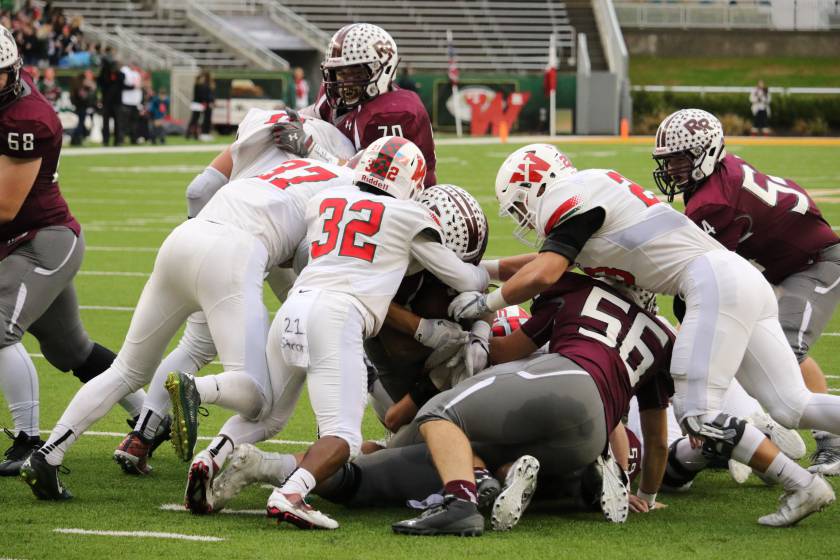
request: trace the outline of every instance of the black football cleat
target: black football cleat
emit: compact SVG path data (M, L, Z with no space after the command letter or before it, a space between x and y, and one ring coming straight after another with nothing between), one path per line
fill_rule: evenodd
M392 528L395 533L410 535L430 536L439 535L478 536L482 535L484 530L484 518L479 512L476 504L450 496L446 496L442 504L435 505L426 510L418 517L393 524Z
M29 485L36 497L43 500L54 500L58 501L72 499L72 495L62 483L59 477L59 473L69 474L67 467L50 465L40 451L35 451L29 455L21 467L20 478Z
M43 443L39 436L29 436L21 430L15 437L10 430L4 428L4 432L13 440L11 447L5 451L3 460L0 463L0 476L18 476L20 473L20 469L26 458L34 451L40 447Z

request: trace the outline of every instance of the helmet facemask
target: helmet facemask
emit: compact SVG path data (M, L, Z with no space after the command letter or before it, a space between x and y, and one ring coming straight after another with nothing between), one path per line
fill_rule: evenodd
M505 207L500 207L500 217L505 217L513 219L516 224L513 234L519 241L528 246L535 248L539 246L541 240L536 231L536 212L528 209L527 200L528 192L520 187L512 196L509 203Z
M378 62L369 64L362 64L332 68L322 68L325 91L328 103L334 108L352 108L363 102L376 97L380 93L376 84L382 69ZM376 75L371 71L371 67L377 67Z
M17 99L23 92L23 86L20 77L20 73L22 66L22 61L19 57L16 62L10 66L0 69L0 75L6 76L6 82L0 89L0 107L5 106Z

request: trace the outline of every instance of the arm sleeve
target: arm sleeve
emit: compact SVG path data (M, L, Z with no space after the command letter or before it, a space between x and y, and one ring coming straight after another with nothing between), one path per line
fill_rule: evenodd
M703 230L714 238L729 250L735 251L741 238L749 224L747 220L735 219L736 210L732 206L722 205L705 205L692 212L687 216Z
M531 310L533 315L520 327L523 332L537 347L541 347L549 341L553 330L554 320L554 313L557 306L547 302L540 303L539 300L535 300Z
M209 165L202 173L196 176L188 186L186 192L188 211L188 218L194 218L222 186L224 186L230 180L222 173Z
M657 408L667 408L670 398L674 393L673 381L664 367L647 383L642 386L637 388L636 395L638 399L639 407L640 411Z
M413 238L411 249L411 256L415 259L427 270L448 286L460 292L471 291L485 291L489 282L489 277L485 269L461 261L452 251L439 242L422 233Z
M428 376L422 376L409 391L408 393L418 408L420 408L429 400L440 392Z
M602 208L598 207L566 220L552 229L541 247L540 252L553 252L565 257L573 264L578 254L588 240L603 224L605 217L605 212Z

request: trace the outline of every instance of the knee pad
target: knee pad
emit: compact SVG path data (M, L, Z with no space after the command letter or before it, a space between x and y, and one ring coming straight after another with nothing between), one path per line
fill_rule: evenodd
M746 422L737 418L728 415L724 413L719 413L712 422L703 422L696 434L704 438L703 453L710 461L723 460L728 461L735 446L737 446L744 434Z
M86 383L109 368L117 356L110 350L102 346L97 343L93 343L92 348L82 363L73 368L73 375L79 379L82 383ZM48 359L55 367L59 367L53 360L48 358ZM47 353L43 344L44 356L47 357ZM69 367L62 371L68 371Z
M674 441L669 445L669 449L666 467L662 482L663 489L675 492L682 492L688 490L692 484L699 471L693 471L684 467L677 457L676 450L678 444L685 438L683 437Z

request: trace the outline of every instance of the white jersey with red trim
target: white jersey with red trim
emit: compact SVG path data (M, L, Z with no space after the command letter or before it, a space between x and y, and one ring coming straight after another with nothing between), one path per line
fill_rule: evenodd
M603 224L584 245L576 259L576 265L592 276L613 278L631 285L636 285L656 293L675 294L681 293L682 273L692 260L711 251L725 249L682 214L660 201L654 194L612 170L591 169L578 172L556 183L541 197L537 210L537 228L540 236L547 236L552 229L574 216L599 207L606 213Z
M293 257L295 250L306 234L305 212L308 201L323 190L352 184L353 172L349 168L325 163L310 159L294 159L285 161L255 177L232 180L219 190L195 218L232 225L254 235L264 244L269 253L268 268L285 262Z
M249 111L238 127L236 141L230 146L233 165L231 180L252 177L297 156L281 151L275 146L272 136L272 128L275 123L288 118L285 110L267 110L254 108ZM315 118L303 118L304 131L311 136L317 144L339 159L350 160L356 151L351 141L332 124Z
M442 239L442 234L430 211L416 202L363 192L354 186L320 193L309 201L306 213L308 227L307 236L311 258L295 283L294 288L320 289L345 293L355 297L359 303L359 309L366 318L366 331L369 336L375 334L381 326L389 306L412 260L412 244L417 236L427 229L437 240Z

